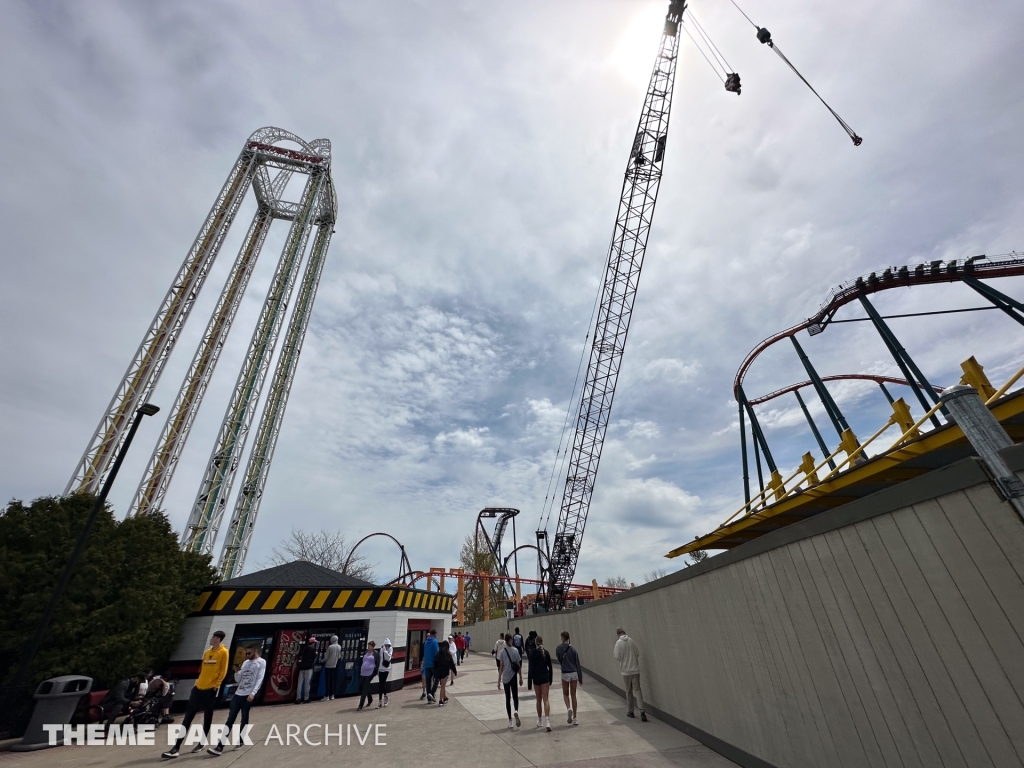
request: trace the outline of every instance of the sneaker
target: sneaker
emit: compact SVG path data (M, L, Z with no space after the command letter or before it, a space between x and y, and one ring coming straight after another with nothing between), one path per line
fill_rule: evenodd
M516 727L521 727L521 720L518 712L514 712L514 718Z
M545 728L547 732L551 732L552 728L550 722L550 717L546 715L545 720Z
M203 750L204 746L201 742L200 744L196 744L191 750L191 754L195 754L200 752Z
M161 754L161 758L170 759L179 757L179 752L175 749L171 749Z
M511 718L508 722L508 727L510 730L514 730L515 726Z
M427 696L427 694L426 692L422 692L420 698L420 700L424 700Z
M218 745L207 750L208 754L219 757L223 754L224 748L223 746L218 744Z
M435 703L436 700L433 694L429 694L428 693L427 698L428 703Z
M385 708L387 706L389 702L389 698L387 694L385 694L383 700Z
M578 726L579 724L578 719L574 718L573 717L572 725L574 726Z
M573 722L573 711L570 707L567 711L567 723L571 725Z
M383 707L383 701L379 701L377 707L375 708L379 709Z
M536 727L539 728L543 727L543 722L542 717L538 716L537 721Z
M237 751L243 749L244 744L242 743L238 743L240 744L236 744L233 748L233 751Z
M635 716L634 712L630 711L627 712L627 717L630 718L635 718Z
M646 712L641 711L641 721L646 722L648 721L648 719L645 713Z
M362 711L363 707L362 705L359 705L356 711Z

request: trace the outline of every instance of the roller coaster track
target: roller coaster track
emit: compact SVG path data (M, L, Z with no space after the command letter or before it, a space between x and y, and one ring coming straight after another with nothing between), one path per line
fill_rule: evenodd
M875 271L842 284L831 291L817 312L808 319L764 339L747 354L740 366L734 379L733 391L737 399L746 372L761 353L780 340L794 336L800 331L806 329L810 335L818 335L824 331L842 306L856 300L860 296L895 288L938 283L961 282L971 278L977 279L1017 276L1024 275L1024 254L1014 252L988 259L984 256L975 256L962 261L954 260L946 262L938 260L912 267L906 266L886 268L879 276Z
M865 374L842 374L821 377L823 382L842 380L861 380L872 381L879 384L890 383L896 385L902 385L909 386L909 382L905 379L900 378ZM814 385L812 381L808 380L776 390L757 398L748 401L751 406L764 403L786 394ZM941 387L933 387L937 394L942 392Z

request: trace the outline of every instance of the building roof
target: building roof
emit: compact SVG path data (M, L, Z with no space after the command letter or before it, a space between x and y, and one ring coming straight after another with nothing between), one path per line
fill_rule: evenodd
M268 587L280 588L299 587L303 588L354 587L373 587L372 583L309 562L300 560L269 568L224 581L220 586L245 588Z

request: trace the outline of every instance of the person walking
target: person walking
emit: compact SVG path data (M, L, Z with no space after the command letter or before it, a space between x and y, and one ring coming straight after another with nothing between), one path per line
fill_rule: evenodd
M522 684L521 679L517 682L517 674L521 675L522 657L513 644L513 635L506 635L506 645L497 654L499 666L499 689L504 688L506 709L509 720L508 727L514 730L522 725L518 711L518 685Z
M390 673L391 669L393 654L393 648L390 639L386 638L380 652L378 675L379 692L378 709L388 705L388 696L386 690L386 682Z
M182 723L184 735L180 736L170 750L162 753L161 758L177 758L182 744L196 714L202 709L203 715L203 724L204 742L208 743L208 739L217 693L229 669L229 654L223 643L225 632L218 630L212 634L209 648L203 653L199 676L190 693L186 711ZM193 746L192 753L198 753L204 748L202 742Z
M229 704L229 715L224 725L227 730L216 745L207 750L210 755L219 756L223 754L228 739L228 735L240 711L241 717L239 726L242 734L248 724L250 707L263 682L267 663L261 656L261 648L257 645L245 648L245 660L236 676L237 686ZM241 749L244 743L240 733L239 743L234 746L235 750Z
M506 646L506 633L499 633L499 638L491 652L495 656L496 664L498 671L498 685L501 686L501 663L498 655Z
M297 666L298 670L298 679L295 704L308 703L310 699L312 674L317 655L316 648L317 642L316 638L311 636L303 646L299 653Z
M455 637L456 649L457 664L461 665L464 659L465 645L465 639L462 633L458 632Z
M372 640L367 643L367 647L362 658L360 668L360 698L357 711L361 711L364 706L364 700L366 705L372 705L372 698L371 686L373 677L378 673L379 665L379 660L375 648L375 644Z
M424 642L423 651L423 664L425 684L426 699L428 704L435 702L435 693L439 681L435 676L433 670L436 657L439 651L439 646L436 637L437 633L435 629L431 629L428 634L428 639Z
M535 630L530 630L524 644L524 657L527 662L527 689L531 690L533 686L532 671L532 654L536 647L536 640L537 634Z
M450 642L446 640L440 643L438 653L434 661L433 673L440 686L440 691L438 695L438 706L442 707L447 703L446 688L450 679L457 674L455 659L452 653Z
M332 635L330 644L325 652L323 661L325 673L325 695L328 700L333 700L335 696L337 664L342 654L342 649L339 643L339 639L337 635Z
M577 651L570 643L570 634L564 630L561 634L562 643L556 648L556 655L560 666L563 696L563 700L567 709L567 723L571 725L578 725L577 685L582 686L583 682L582 668Z
M512 636L512 643L520 655L522 660L524 657L524 639L520 632L520 630L517 626ZM523 686L522 662L518 673L519 679L519 686Z
M634 710L635 706L639 708L641 721L647 722L648 718L645 713L640 682L640 651L634 640L628 636L622 627L617 627L617 640L613 649L613 656L618 662L626 690L627 712L627 717L635 718Z
M466 632L464 637L465 639L465 649L466 651L470 650L471 646L471 637L469 632Z
M448 652L451 659L452 663L448 680L448 685L454 685L454 678L456 675L455 669L458 664L457 655L457 651L454 635L448 635Z
M549 691L553 676L553 667L550 655L543 645L543 638L531 631L530 636L533 640L531 654L529 658L529 676L535 687L536 708L538 717L537 728L545 727L547 732L551 732Z

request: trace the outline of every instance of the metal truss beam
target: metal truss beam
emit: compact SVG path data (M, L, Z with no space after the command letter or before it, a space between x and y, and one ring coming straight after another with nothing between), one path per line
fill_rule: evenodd
M333 186L329 179L321 188L321 202L317 236L314 242L295 306L288 327L282 349L257 431L256 439L236 502L221 553L218 567L222 579L229 579L242 573L285 412L333 230L337 209Z
M232 396L182 538L183 550L211 553L242 454L264 381L269 369L288 303L302 259L328 169L327 164L311 164L299 207L299 213L293 221Z
M560 608L575 572L610 415L662 173L678 53L677 31L685 5L682 0L673 0L670 4L664 30L627 165L611 244L607 259L585 382L583 386L558 523L551 552L548 599Z
M123 443L127 429L137 408L149 398L177 341L181 328L187 319L250 184L256 167L256 154L247 146L240 154L195 240L187 254L75 470L65 490L65 494L77 491L95 493L103 483L111 462Z
M261 205L255 215L221 294L213 311L202 339L184 379L130 508L129 515L145 514L160 509L180 457L233 322L272 221L270 205Z

